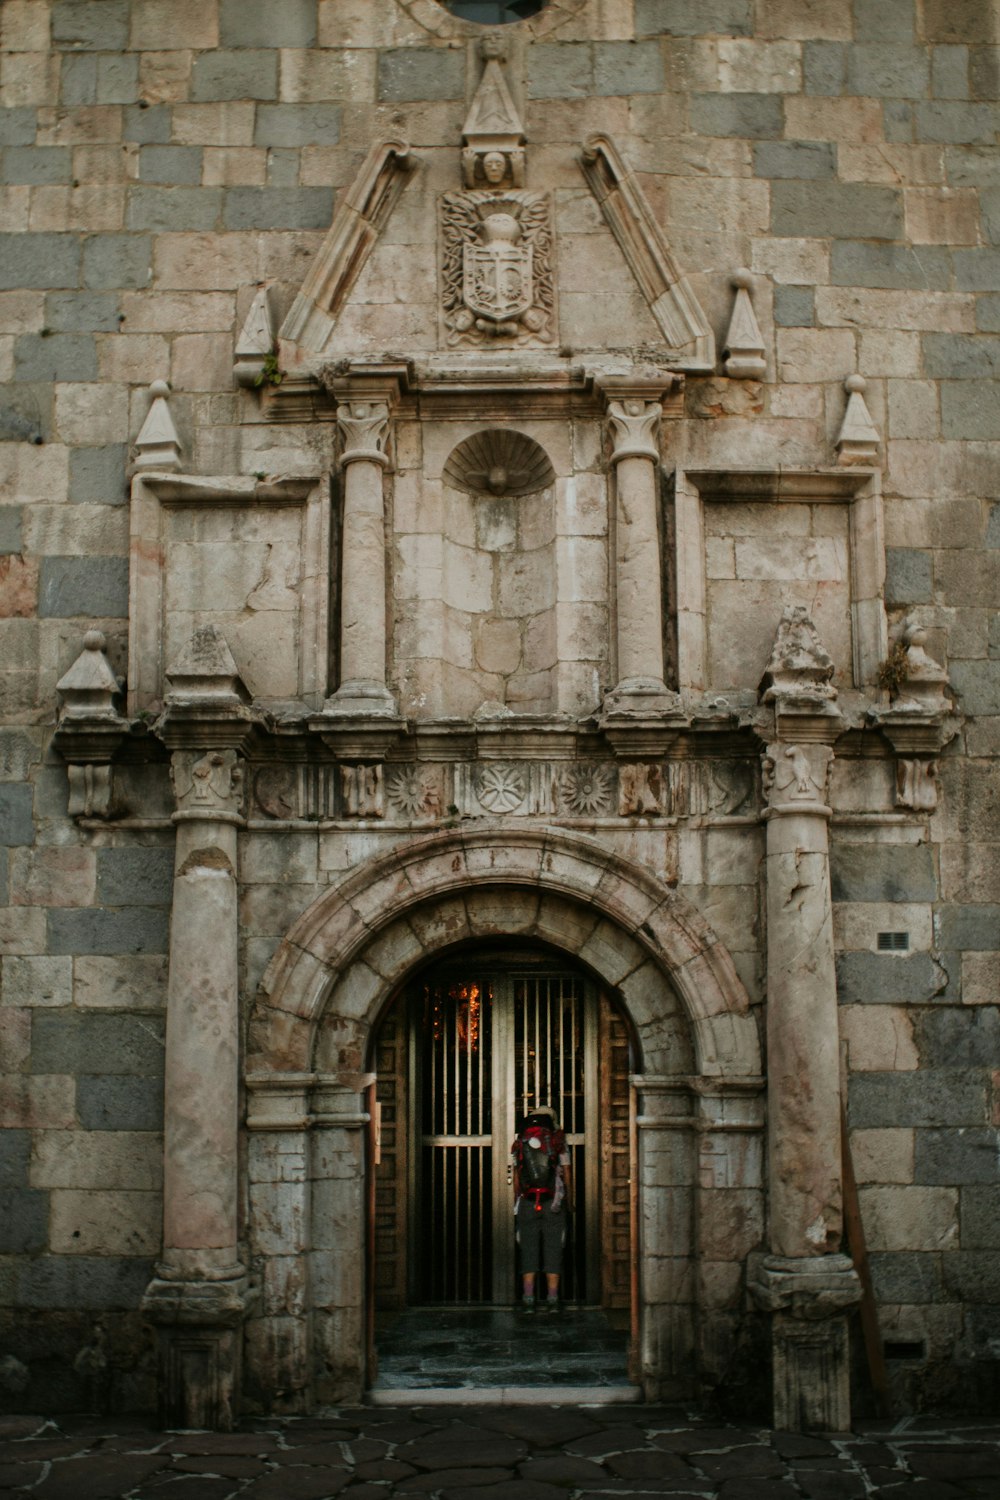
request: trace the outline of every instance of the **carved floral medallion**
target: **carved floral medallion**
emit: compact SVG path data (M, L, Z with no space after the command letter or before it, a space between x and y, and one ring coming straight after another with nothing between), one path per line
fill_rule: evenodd
M568 813L580 816L608 813L611 808L612 779L610 769L597 765L582 765L571 768L562 775L560 788L563 803Z
M514 811L524 800L527 790L526 778L522 770L516 766L498 765L489 765L480 772L477 783L477 795L480 802L489 812L508 813Z

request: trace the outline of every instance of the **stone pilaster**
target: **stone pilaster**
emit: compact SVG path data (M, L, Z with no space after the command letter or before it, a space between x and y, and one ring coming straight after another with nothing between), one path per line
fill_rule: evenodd
M678 699L664 683L662 553L659 520L659 450L656 433L662 414L662 397L673 386L671 376L655 379L605 379L602 384L613 447L611 458L615 481L614 544L615 567L617 683L603 704L605 720L658 717L677 709Z
M768 1146L770 1255L759 1259L751 1275L751 1289L759 1305L773 1314L774 1426L784 1429L845 1430L850 1424L848 1341L845 1308L860 1299L860 1285L849 1258L840 1253L843 1228L839 1038L829 862L827 789L833 742L843 724L834 705L833 666L804 610L786 611L762 686L764 701L774 704L775 735L763 758L766 799Z

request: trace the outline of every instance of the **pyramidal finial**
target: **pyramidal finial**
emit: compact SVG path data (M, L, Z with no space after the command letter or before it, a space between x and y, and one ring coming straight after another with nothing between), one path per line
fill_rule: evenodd
M748 269L740 268L734 273L732 280L735 296L732 314L723 353L725 357L724 369L727 376L737 378L762 378L766 372L765 348L751 298L752 276Z
M197 628L173 665L165 671L171 687L166 699L167 705L206 699L220 700L231 703L244 702L248 695L225 637L216 625L210 624Z
M499 57L491 54L486 56L483 74L471 104L463 131L463 179L467 187L498 187L503 183L517 187L523 186L525 159L524 147L525 135L524 128L506 81Z
M259 289L254 297L234 347L234 376L240 386L253 387L262 383L266 357L272 353L275 341L273 318L271 310L268 288L264 286Z
M113 700L119 692L119 685L105 652L106 639L102 632L93 629L84 635L84 649L64 675L56 682L57 691L64 696L60 716L60 724L77 719L98 719L119 720Z
M880 451L880 436L872 421L864 396L866 382L860 374L851 374L844 382L848 400L843 420L835 445L839 464L872 464L878 462Z
M181 446L168 403L170 389L166 381L156 380L150 385L151 405L135 443L135 457L133 466L135 470L178 471L181 467Z

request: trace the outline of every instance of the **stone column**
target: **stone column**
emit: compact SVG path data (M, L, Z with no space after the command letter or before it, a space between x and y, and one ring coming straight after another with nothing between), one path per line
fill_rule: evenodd
M617 685L604 701L605 716L650 716L672 710L677 700L664 683L662 568L662 550L659 522L659 486L660 464L657 431L662 414L662 395L673 385L670 378L656 380L624 379L602 381L613 445L611 460L615 481L614 552L615 561Z
M173 752L171 769L178 807L168 989L164 1115L164 1229L162 1257L145 1299L144 1312L159 1326L162 1410L169 1424L229 1428L237 1409L243 1321L248 1293L246 1271L239 1256L237 1219L239 1046L237 938L238 929L237 848L242 782L236 751L228 749Z
M828 845L827 783L833 754L830 744L843 727L833 703L832 664L803 609L786 610L764 681L764 700L775 704L775 736L763 756L766 812L769 1255L758 1258L751 1272L751 1288L760 1306L773 1313L774 1426L787 1430L846 1431L850 1425L848 1338L845 1309L860 1299L860 1284L849 1257L840 1253L843 1232L839 1036Z
M386 544L383 472L390 462L384 448L389 431L389 408L386 402L347 399L338 406L338 422L344 445L340 460L344 487L340 590L340 686L327 704L325 713L345 716L396 715L396 704L386 685Z

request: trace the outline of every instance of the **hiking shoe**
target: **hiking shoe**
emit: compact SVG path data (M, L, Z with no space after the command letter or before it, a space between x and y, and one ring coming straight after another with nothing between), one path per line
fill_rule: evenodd
M534 1315L536 1311L536 1304L534 1298L524 1298L521 1305L522 1311L525 1316Z
M560 1315L562 1310L561 1303L557 1300L548 1300L543 1305L541 1310L550 1316L556 1316Z

